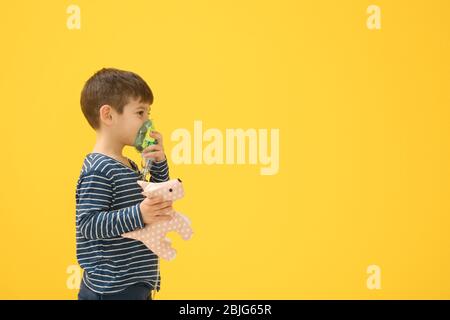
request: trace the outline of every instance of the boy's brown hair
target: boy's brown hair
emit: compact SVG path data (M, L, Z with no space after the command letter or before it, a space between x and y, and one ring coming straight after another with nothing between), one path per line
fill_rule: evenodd
M131 98L135 99L139 99L139 102L153 104L153 94L147 83L138 75L132 72L111 68L103 68L95 73L92 77L88 79L83 88L80 100L81 108L83 113L90 125L94 130L99 129L100 125L99 120L99 108L105 104L109 105L122 115L124 106L128 103Z

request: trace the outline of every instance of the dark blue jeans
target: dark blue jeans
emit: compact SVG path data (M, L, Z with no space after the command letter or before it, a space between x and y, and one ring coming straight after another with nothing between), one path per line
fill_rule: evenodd
M135 284L120 292L112 294L99 294L94 292L88 288L85 284L83 280L81 280L80 289L78 295L78 300L151 300L151 289L148 284L143 283L139 283Z

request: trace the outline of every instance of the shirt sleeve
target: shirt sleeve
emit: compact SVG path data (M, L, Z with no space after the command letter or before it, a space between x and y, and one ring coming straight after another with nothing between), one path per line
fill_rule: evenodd
M142 217L140 209L140 203L124 208L116 210L109 210L113 203L113 188L111 179L106 176L104 172L96 171L82 176L78 182L76 196L76 220L77 228L86 239L99 239L117 237L124 233L145 227Z
M150 182L164 182L169 180L170 179L169 174L169 170L167 160L166 158L165 160L157 162L153 162L151 167L150 169L151 179L150 177Z

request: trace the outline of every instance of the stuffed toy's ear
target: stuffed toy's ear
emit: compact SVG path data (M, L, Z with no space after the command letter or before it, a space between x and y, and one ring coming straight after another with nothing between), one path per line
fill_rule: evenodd
M150 182L145 181L141 180L138 180L137 182L141 187L144 191L145 189Z

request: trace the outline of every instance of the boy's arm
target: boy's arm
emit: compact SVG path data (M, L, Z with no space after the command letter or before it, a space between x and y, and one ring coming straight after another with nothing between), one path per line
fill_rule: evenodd
M165 160L157 162L153 162L152 167L151 165L150 172L151 176L150 178L150 182L164 182L170 180L169 175L169 170L167 160L166 158Z
M77 186L76 201L76 223L81 234L87 239L99 239L117 237L124 233L132 231L139 228L143 228L144 226L140 210L140 202L132 206L116 210L108 210L112 204L113 194L112 180L100 171L95 171L80 178Z

